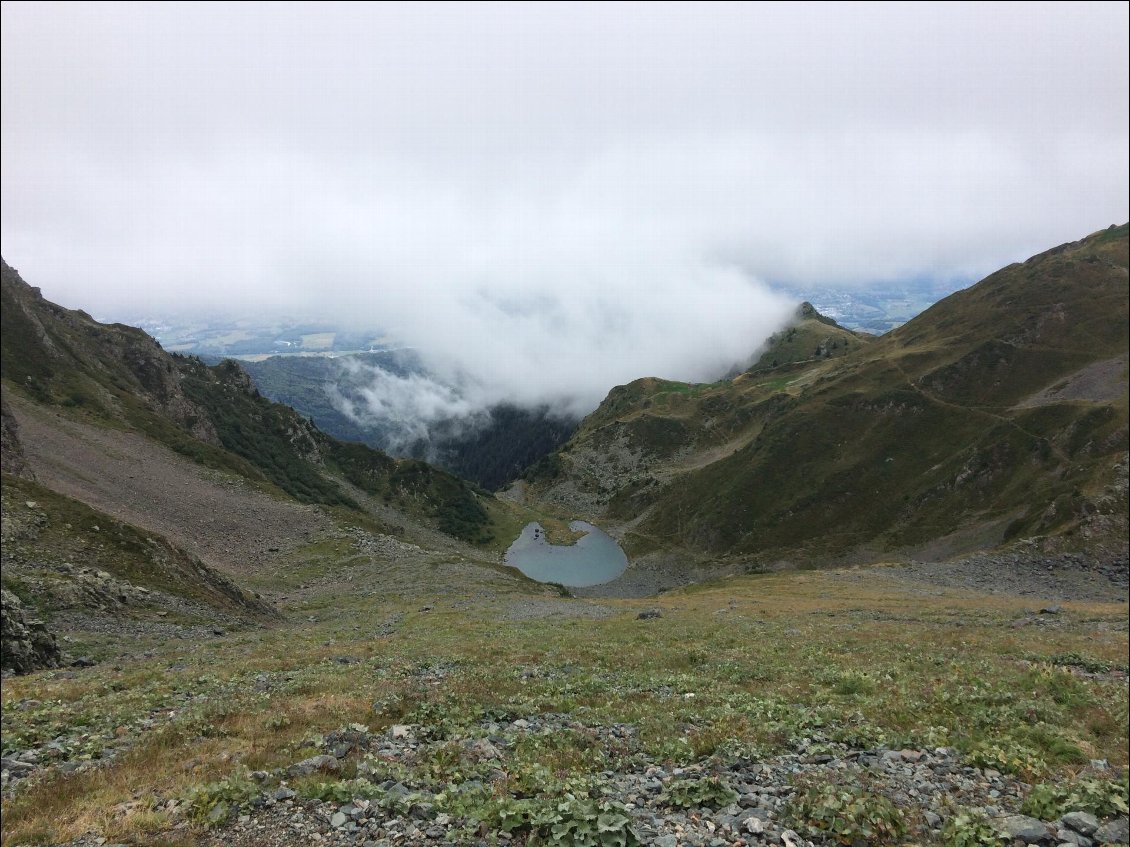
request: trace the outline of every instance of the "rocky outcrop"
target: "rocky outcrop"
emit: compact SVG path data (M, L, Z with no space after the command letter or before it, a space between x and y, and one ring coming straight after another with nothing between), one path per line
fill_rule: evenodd
M0 471L34 479L34 474L27 465L21 443L18 436L18 425L4 400L0 397Z
M5 589L0 589L2 600L0 604L0 665L5 673L21 674L44 668L59 667L61 660L61 654L54 637L43 622L30 617L29 612L16 595Z

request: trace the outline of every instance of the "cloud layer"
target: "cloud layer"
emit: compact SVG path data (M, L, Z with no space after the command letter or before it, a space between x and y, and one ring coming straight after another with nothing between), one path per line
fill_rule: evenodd
M974 279L998 266L1128 218L1128 28L1126 4L1012 6L981 4L687 5L101 5L3 5L2 235L4 256L49 297L108 317L200 311L303 314L388 330L426 355L429 366L475 404L501 398L591 406L610 386L644 374L706 380L750 353L790 310L766 285L857 285L915 277Z

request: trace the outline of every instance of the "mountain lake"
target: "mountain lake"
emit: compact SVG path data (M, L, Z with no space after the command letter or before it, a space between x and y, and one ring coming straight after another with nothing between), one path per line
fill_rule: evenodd
M505 554L504 561L535 581L557 583L570 587L586 587L608 582L620 575L627 568L627 558L615 539L593 525L583 521L570 522L571 530L587 533L571 545L551 545L546 539L544 529L536 522L528 523Z

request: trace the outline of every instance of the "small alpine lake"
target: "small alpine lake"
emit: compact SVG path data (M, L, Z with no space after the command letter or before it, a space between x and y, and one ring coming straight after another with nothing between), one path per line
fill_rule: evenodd
M574 521L569 524L571 530L587 533L571 545L555 545L548 542L543 528L536 522L529 523L505 553L504 561L535 581L557 583L569 587L586 587L609 582L623 573L627 566L627 557L614 538L593 525L583 521Z

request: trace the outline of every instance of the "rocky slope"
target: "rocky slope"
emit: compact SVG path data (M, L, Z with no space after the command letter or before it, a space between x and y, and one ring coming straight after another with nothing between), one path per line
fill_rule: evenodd
M84 313L52 305L5 263L0 287L2 366L0 453L3 469L4 586L52 628L64 621L97 631L226 629L272 621L275 614L269 603L242 586L298 549L338 532L339 522L432 539L437 531L468 542L490 539L489 497L449 474L418 461L398 461L365 446L335 441L293 410L260 397L245 372L231 362L210 368L195 359L168 355L140 329L98 323ZM5 671L28 667L14 648ZM16 645L20 617L13 611L10 628Z
M242 368L230 361L210 369L197 359L167 354L145 332L128 326L100 324L85 314L49 303L6 263L2 265L2 373L5 392L59 413L62 418L132 431L214 469L232 472L254 483L265 483L300 501L360 509L353 487L382 498L413 521L426 523L469 541L489 535L489 518L474 491L459 479L419 461L396 461L377 450L333 440L292 409L262 398Z

